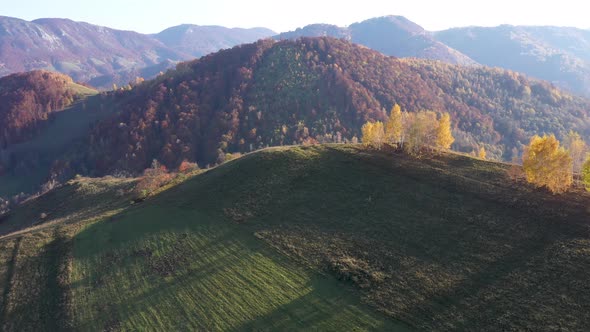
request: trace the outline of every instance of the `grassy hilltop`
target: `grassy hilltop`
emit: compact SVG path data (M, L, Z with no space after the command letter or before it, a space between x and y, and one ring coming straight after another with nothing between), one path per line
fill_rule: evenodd
M205 172L201 172L139 204L130 204L135 179L77 179L28 203L0 221L0 323L5 330L155 330L159 329L226 330L514 330L581 330L590 319L590 289L585 285L590 264L590 240L588 236L589 194L578 192L557 196L509 180L504 171L510 166L449 153L418 159L393 151L370 151L355 145L325 145L308 147L272 148L253 153Z

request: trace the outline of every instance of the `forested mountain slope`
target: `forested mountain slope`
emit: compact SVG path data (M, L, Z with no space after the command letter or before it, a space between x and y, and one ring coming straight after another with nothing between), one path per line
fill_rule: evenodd
M33 71L20 74L15 74L0 78L0 147L4 149L7 145L21 142L34 137L48 120L53 112L59 111L70 105L77 100L98 92L90 88L74 83L70 77L61 74L44 71Z
M552 133L563 138L569 130L576 130L586 137L590 134L589 101L566 93L545 82L534 80L510 71L480 67L462 67L424 60L397 59L345 41L324 37L276 42L267 40L226 50L178 66L177 70L125 92L114 93L111 97L124 100L117 116L101 123L93 129L89 143L91 148L87 155L88 167L105 172L120 169L140 171L148 166L154 157L173 169L184 159L210 164L222 161L227 153L246 152L266 146L320 142L350 141L360 137L360 127L367 121L384 119L393 105L398 102L405 111L431 110L451 113L456 138L455 149L468 152L484 145L492 158L511 159L514 148L519 149L535 134Z

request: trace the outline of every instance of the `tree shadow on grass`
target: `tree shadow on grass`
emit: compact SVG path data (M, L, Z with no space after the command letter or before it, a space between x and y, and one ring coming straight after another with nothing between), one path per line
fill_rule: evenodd
M52 240L43 246L39 252L32 256L18 257L18 251L23 238L19 238L19 245L15 246L15 261L10 273L12 273L11 278L18 278L23 276L30 279L11 280L11 284L6 287L18 287L21 289L13 289L5 290L5 296L4 303L6 307L2 311L3 329L10 331L23 331L27 330L46 331L65 331L71 328L69 301L69 291L67 283L67 269L63 268L68 264L67 260L71 244L69 239L56 231Z

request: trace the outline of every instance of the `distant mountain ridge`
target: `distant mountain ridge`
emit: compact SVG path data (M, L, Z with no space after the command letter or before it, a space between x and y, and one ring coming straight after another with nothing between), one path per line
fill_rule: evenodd
M132 68L139 68L154 65L169 59L174 61L187 60L190 56L174 50L148 36L130 31L124 31L63 19L41 19L30 22L18 19L6 17L0 17L0 75L6 75L11 73L41 69L55 71L67 74L77 81L87 81L94 77Z
M536 26L519 26L504 25L496 27L476 27L456 28L434 33L436 39L466 54L483 65L506 68L524 73L537 78L546 80L576 93L590 96L590 31L581 29L566 27Z
M550 81L560 87L582 95L590 96L590 30L562 27L538 26L513 26L505 25L491 28L475 27L457 28L436 32L427 31L419 25L401 16L388 16L373 18L344 27L327 24L314 24L289 32L277 34L266 28L241 29L185 24L169 28L157 34L145 35L130 31L122 31L64 19L41 19L30 22L14 18L0 16L0 76L18 72L40 69L56 71L72 76L75 81L87 82L102 89L110 89L114 84L123 85L140 76L148 79L175 66L179 62L198 57L223 49L273 36L277 39L294 39L302 37L332 37L342 39L366 46L387 55L435 60L462 65L481 65L504 68L524 73L532 77Z
M385 16L367 20L344 27L326 24L314 24L289 32L279 34L274 38L281 39L293 39L301 37L322 37L326 36L344 39L376 50L384 54L399 57L412 57L442 61L453 64L468 65L476 65L476 62L460 52L449 47L433 38L424 28L402 16Z
M292 31L279 34L276 39L294 39L302 37L317 37L328 36L343 39L363 45L388 55L399 57L412 57L442 61L453 64L468 65L479 64L492 67L499 67L521 72L535 78L546 80L568 90L581 95L590 96L590 30L567 27L539 26L518 26L504 25L496 27L474 27L456 28L435 32L426 31L420 26L402 16L385 16L367 20L344 27L327 24L313 24Z
M239 44L253 42L260 38L272 36L274 32L265 28L245 29L231 29L219 27L184 25L167 29L156 35L146 35L131 31L125 31L64 19L47 18L35 20L30 22L16 18L0 16L0 76L39 69L60 72L71 76L75 81L92 82L99 88L110 88L114 84L125 84L134 79L134 75L152 74L146 78L151 78L160 71L171 68L180 61L192 59L225 48L229 48Z
M220 26L204 26L188 24L185 24L169 28L157 34L153 35L159 41L171 48L191 55L195 57L200 57L217 51L221 49L230 48L239 44L255 42L260 39L272 36L277 33L267 28L253 28L249 29L237 28L228 28Z

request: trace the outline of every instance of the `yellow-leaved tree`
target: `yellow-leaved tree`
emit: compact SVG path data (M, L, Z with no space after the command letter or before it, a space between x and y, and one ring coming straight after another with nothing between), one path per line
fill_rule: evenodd
M377 121L374 125L374 129L373 144L375 148L380 149L381 149L385 139L384 125L381 121Z
M571 186L573 181L572 164L572 159L569 154L560 144L554 135L540 137L535 135L525 149L523 156L523 168L527 181L540 187L547 187L551 192L556 193L564 192Z
M484 159L485 161L486 157L486 151L484 147L483 146L479 148L478 152L478 156L480 159Z
M454 141L455 140L452 134L451 129L451 121L449 113L444 112L438 122L438 126L436 136L436 146L443 149L449 149Z
M436 142L437 136L438 120L435 112L431 111L422 111L415 113L410 113L406 115L405 132L405 145L404 147L407 152L414 155L419 154L423 147L434 146Z
M367 122L362 126L361 131L362 135L361 139L363 144L366 146L370 146L373 139L373 131L374 123L372 122Z
M424 148L431 148L436 147L445 149L449 149L454 140L451 130L451 122L449 113L443 113L438 120L437 113L430 111L422 111L411 113L401 111L401 107L396 104L392 109L388 121L384 124L381 122L368 122L363 125L362 130L362 140L365 145L374 147L380 149L384 143L397 144L410 154L417 155L424 151Z
M397 144L401 142L403 129L403 121L401 107L397 104L395 104L392 109L388 120L385 125L385 142L392 144Z
M371 146L380 150L383 144L385 135L384 132L384 127L382 122L378 121L376 122L369 122L365 123L361 129L362 133L362 140L363 144L367 146Z
M577 132L570 131L565 145L569 152L573 162L573 172L577 174L581 171L584 160L588 151L586 143Z
M582 167L581 176L582 174L582 181L587 191L590 191L590 155L588 155L588 156Z

